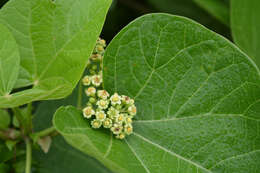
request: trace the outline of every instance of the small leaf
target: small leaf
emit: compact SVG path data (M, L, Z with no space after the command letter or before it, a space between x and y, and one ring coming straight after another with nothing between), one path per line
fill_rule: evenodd
M70 94L79 80L85 68L88 58L91 54L102 28L106 14L111 3L111 0L58 0L54 1L50 0L9 0L0 11L0 22L4 23L10 30L14 36L19 48L21 59L20 71L16 88L27 86L32 86L32 89L28 89L23 91L14 93L8 98L0 96L0 107L14 107L34 101L39 100L46 100L62 98Z
M19 122L16 117L17 116L13 116L12 123L13 126L17 128L21 127L20 126Z
M95 157L113 171L123 173L141 173L145 172L152 173L170 172L193 173L215 173L219 172L234 173L257 173L260 168L260 126L259 122L260 116L259 108L260 104L260 74L254 63L234 45L225 38L186 18L164 14L149 14L137 19L124 28L110 43L106 50L103 66L103 76L105 89L112 93L116 92L127 95L134 99L137 107L137 114L134 123L134 134L121 141L110 136L108 132L90 129L88 120L84 119L81 112L72 107L62 107L56 111L53 121L54 125L70 144L78 149Z
M16 145L18 141L8 140L6 141L5 142L5 143L7 147L11 152L15 146Z
M2 24L0 24L0 75L0 96L8 97L11 95L9 95L14 86L18 76L19 71L20 59L19 53L18 46L16 43L16 41L7 27L6 27Z
M47 137L39 138L37 142L41 148L44 152L44 153L48 153L49 149L51 145L52 140L50 136L45 136Z
M11 121L10 116L6 110L0 109L0 130L3 129L7 129L9 127L10 121Z
M251 1L243 0L231 0L231 23L232 31L235 43L253 59L258 66L259 68L260 66L260 48L259 50L260 44L260 22L259 18L260 14L260 1L258 0L249 0Z

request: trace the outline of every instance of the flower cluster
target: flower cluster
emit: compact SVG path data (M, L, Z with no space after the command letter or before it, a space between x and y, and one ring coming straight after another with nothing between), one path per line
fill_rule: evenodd
M88 62L87 69L88 75L84 76L82 80L83 85L88 87L85 90L86 95L90 98L86 106L83 110L83 116L88 119L91 119L91 126L96 129L102 127L106 128L111 130L114 135L116 135L116 138L123 139L126 135L130 135L133 131L132 122L133 117L136 115L136 107L134 104L134 100L127 96L123 95L119 95L115 93L111 96L107 91L102 88L102 64L104 52L104 49L106 45L105 41L99 38L93 53Z
M103 126L104 128L108 128L115 134L117 138L121 139L125 138L126 135L130 135L133 131L132 123L132 119L136 114L136 107L134 104L134 100L128 97L123 95L121 96L116 93L111 96L110 96L108 92L104 90L98 90L97 92L95 91L92 92L86 107L83 110L83 114L85 118L92 119L91 124L92 128L99 128Z
M97 42L91 57L89 59L87 64L87 68L89 75L87 75L82 79L83 85L88 86L93 85L93 87L98 87L101 85L102 81L102 64L104 52L106 45L106 44L105 40L99 38L97 41ZM89 89L92 90L94 89Z

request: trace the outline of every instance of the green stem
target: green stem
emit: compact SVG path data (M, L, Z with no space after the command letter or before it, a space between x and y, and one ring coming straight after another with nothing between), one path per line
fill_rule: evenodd
M32 125L33 127L32 122L32 117L33 119L32 115L33 105L32 107L32 102L30 103L28 103L27 107L26 118L26 122L27 130L30 134L32 130Z
M21 129L24 130L25 123L24 122L24 118L20 109L18 108L20 107L14 107L16 108L12 108L12 110L18 121Z
M78 93L77 106L78 109L82 109L82 90L83 86L81 80L78 85L79 85L78 88Z
M32 113L33 106L32 108L32 102L30 102L29 104L28 102L27 109L27 115L31 115Z
M49 127L51 128L48 128L34 134L32 134L38 137L36 138L47 136L51 134L57 130L53 127Z
M31 169L32 155L32 147L31 142L29 138L27 138L25 139L26 147L26 162L25 173L31 173Z

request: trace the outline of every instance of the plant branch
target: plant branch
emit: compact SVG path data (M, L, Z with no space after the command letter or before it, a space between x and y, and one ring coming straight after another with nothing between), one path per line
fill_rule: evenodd
M25 139L26 147L26 162L25 173L31 173L31 169L32 155L32 147L31 142L29 138L27 138Z
M52 127L45 129L39 132L32 134L38 137L41 137L48 136L56 131L57 130L53 127Z

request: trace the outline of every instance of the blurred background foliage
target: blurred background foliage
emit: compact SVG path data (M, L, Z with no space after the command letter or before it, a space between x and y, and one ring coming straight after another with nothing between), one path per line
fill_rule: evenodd
M108 14L103 30L101 37L109 42L120 30L130 22L140 16L149 13L153 13L160 12L183 16L190 18L196 21L210 29L222 35L231 40L231 34L229 26L229 0L113 0L113 3ZM0 0L0 7L1 7L9 0Z
M125 26L130 22L140 16L149 13L153 13L160 12L183 16L190 18L196 21L210 29L218 33L231 40L231 34L229 26L229 0L114 0L107 17L106 23L105 23L102 34L102 38L106 39L108 42ZM210 7L216 7L213 9Z

